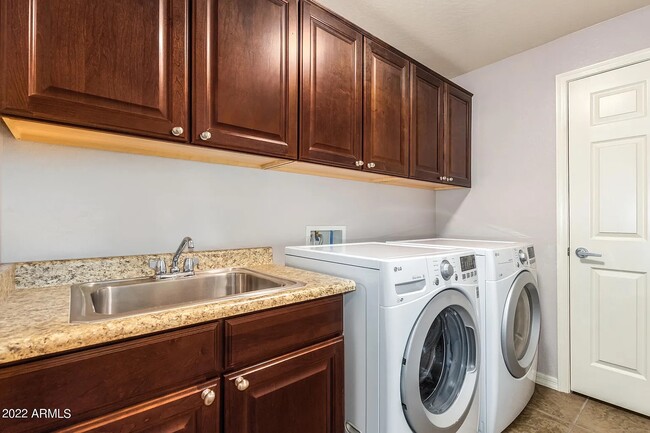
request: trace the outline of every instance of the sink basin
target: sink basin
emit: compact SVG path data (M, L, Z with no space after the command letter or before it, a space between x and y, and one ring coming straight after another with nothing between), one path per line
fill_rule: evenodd
M302 283L267 275L243 268L230 268L197 273L193 276L164 279L144 278L77 284L71 287L70 322L88 322L129 316L166 310L182 306L205 304L227 298L239 297L257 293L264 293L291 288L302 287Z

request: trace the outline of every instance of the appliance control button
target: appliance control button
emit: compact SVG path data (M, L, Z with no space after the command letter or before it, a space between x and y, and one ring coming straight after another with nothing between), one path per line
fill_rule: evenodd
M458 274L456 274L455 277L455 281L458 281Z
M436 277L434 281L435 285L439 285L440 281L438 277Z
M518 255L519 259L521 263L521 264L525 264L527 259L525 252L523 250L519 250Z
M446 281L448 281L454 274L454 269L450 262L446 260L443 260L440 267L441 273L442 278Z

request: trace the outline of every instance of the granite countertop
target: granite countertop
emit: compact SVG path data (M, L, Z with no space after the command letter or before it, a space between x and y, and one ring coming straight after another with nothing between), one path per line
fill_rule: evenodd
M0 302L0 365L42 356L177 328L227 317L353 291L356 287L353 281L338 278L274 264L255 264L244 266L256 271L305 283L303 287L268 293L252 294L242 298L225 299L208 304L176 308L165 311L97 322L69 323L70 284L64 285L10 291L4 302Z

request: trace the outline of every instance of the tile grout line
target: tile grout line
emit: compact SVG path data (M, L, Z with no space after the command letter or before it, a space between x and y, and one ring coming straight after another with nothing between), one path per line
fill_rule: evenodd
M589 398L587 397L576 417L572 425L570 432L572 432L577 425L577 422L585 408L589 400Z
M566 419L557 416L547 412L538 408L531 408L532 410L537 411L551 418L564 424L568 424L570 426L574 425L571 422Z

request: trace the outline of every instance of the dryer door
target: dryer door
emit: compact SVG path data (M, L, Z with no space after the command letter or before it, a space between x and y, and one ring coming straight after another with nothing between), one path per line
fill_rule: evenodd
M406 347L401 374L401 392L403 411L412 430L417 433L445 432L455 432L462 424L471 408L478 385L479 349L477 319L473 305L463 293L454 289L447 289L435 296L422 311L413 328Z
M532 364L536 354L540 333L540 325L541 315L539 297L536 280L529 271L523 271L515 279L508 294L505 305L501 329L501 343L503 356L506 366L513 377L520 378L526 375Z

